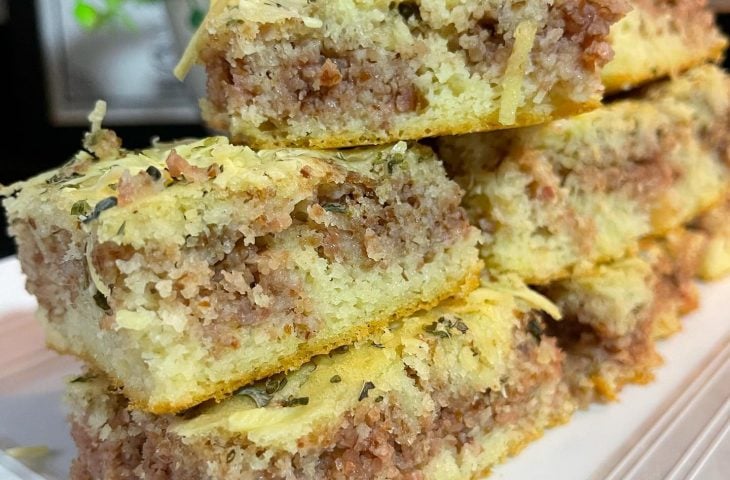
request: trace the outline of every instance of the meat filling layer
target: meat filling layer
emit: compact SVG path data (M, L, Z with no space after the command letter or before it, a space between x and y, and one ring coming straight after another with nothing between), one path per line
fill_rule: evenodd
M213 471L221 475L250 475L257 478L334 478L365 479L376 478L425 479L421 469L444 448L460 450L475 442L475 432L485 434L499 427L531 428L531 418L538 412L555 412L555 421L563 420L568 395L560 384L562 357L553 340L534 335L534 326L528 328L527 322L537 322L536 317L528 316L520 329L515 331L517 358L513 374L504 380L503 389L453 396L447 386L432 385L412 374L419 388L429 393L438 403L432 415L415 419L399 408L395 397L364 402L337 424L330 433L320 431L308 438L299 439L299 452L295 455L266 451L242 437L202 439L189 443L167 432L169 417L156 417L126 410L126 403L121 395L110 394L114 416L107 422L112 433L102 440L88 425L89 419L76 418L73 424L73 435L80 453L72 468L72 478L79 479L137 476L148 478L204 478ZM253 472L250 465L264 461L266 468Z
M624 4L617 0L566 0L549 7L530 6L526 14L519 9L497 8L487 4L465 6L467 20L444 25L431 19L432 15L414 2L394 2L390 14L393 22L404 20L413 37L413 43L391 50L374 43L360 48L346 49L330 37L318 37L307 30L304 35L288 32L284 41L281 33L269 26L262 27L255 52L242 57L233 57L228 48L237 41L235 27L210 39L198 56L208 71L208 100L219 115L212 117L218 128L227 128L227 115L253 107L260 120L257 127L264 131L281 129L298 122L306 123L314 117L319 124L341 127L343 117L355 117L369 128L390 129L398 115L422 112L429 105L428 94L417 80L434 67L424 62L424 58L444 40L449 51L463 56L466 76L483 79L493 85L500 85L514 48L516 24L535 15L540 23L530 55L534 72L530 79L541 98L550 92L582 103L588 94L577 81L609 61L613 54L606 38L611 24L621 16Z
M151 245L142 251L109 242L95 245L89 253L94 273L110 291L108 297L98 291L94 298L98 306L110 313L102 323L102 328L114 328L114 311L141 307L155 311L182 313L188 320L186 328L199 336L215 351L238 347L237 334L243 326L269 324L272 332L293 333L305 339L317 332L319 321L303 281L305 277L292 260L292 243L314 251L329 264L348 265L353 272L387 268L406 259L423 265L449 245L454 245L466 236L469 225L459 204L459 192L455 184L453 195L429 196L429 186L404 177L392 198L381 202L371 181L352 174L343 184L323 184L314 198L300 202L285 220L274 212L264 213L259 221L247 227L259 234L254 243L248 243L240 228L211 228L209 235L190 237L182 247ZM31 219L14 225L28 278L28 290L35 295L51 321L62 322L67 307L90 288L91 276L85 255L69 256L72 233L61 229L54 236L38 238ZM79 245L76 251L85 252L86 246Z

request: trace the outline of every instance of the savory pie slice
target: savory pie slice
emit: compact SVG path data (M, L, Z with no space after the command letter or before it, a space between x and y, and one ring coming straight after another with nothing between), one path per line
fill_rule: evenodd
M616 101L592 112L536 127L439 139L439 152L453 176L467 192L464 204L474 224L485 232L481 252L490 272L514 272L531 284L545 284L600 263L620 259L637 249L639 239L649 235L660 235L690 221L725 198L730 182L730 154L726 138L730 123L730 82L726 74L717 67L709 65L692 70L673 80L654 85L632 97Z
M607 38L611 25L629 9L623 0L489 1L403 1L213 0L210 12L176 71L180 77L196 62L203 64L208 74L208 97L202 104L205 118L213 127L228 131L234 141L258 147L301 146L324 148L372 144L529 125L598 107L603 91L600 75L601 67L613 57Z
M363 337L392 320L434 305L448 296L475 288L482 265L476 246L479 231L470 226L460 205L462 194L429 148L401 143L376 148L344 151L280 150L258 151L230 144L223 136L158 146L140 151L123 151L114 132L97 128L88 136L87 149L63 167L6 188L5 205L29 291L37 296L50 347L76 355L107 374L139 408L158 413L177 412L212 397L220 398L246 383L302 365L312 357Z
M556 337L560 346L566 353L565 378L578 402L584 406L593 401L615 400L623 386L628 383L645 383L653 379L653 370L662 361L655 348L656 340L670 335L681 329L681 316L695 309L700 301L693 280L707 242L703 235L683 229L678 229L661 238L643 240L638 255L595 267L592 271L582 273L542 288L542 292L558 306L564 316L560 322L549 321L547 333Z
M373 339L317 357L297 371L274 376L241 389L235 395L218 404L210 402L178 415L159 416L129 409L128 401L101 378L88 373L69 383L72 431L79 451L70 475L73 480L104 478L150 478L163 471L165 478L290 478L313 479L333 478L362 479L385 478L456 479L480 478L491 466L521 449L526 442L540 436L546 426L566 421L575 405L561 379L562 356L553 339L542 337L544 310L555 316L555 306L523 287L488 286L391 326Z

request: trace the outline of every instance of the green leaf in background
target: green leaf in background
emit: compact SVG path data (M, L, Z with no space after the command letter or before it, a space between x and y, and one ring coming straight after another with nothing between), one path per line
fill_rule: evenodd
M74 9L74 16L77 22L84 30L91 31L99 29L110 23L120 24L129 29L135 31L136 27L128 11L136 4L150 4L163 1L161 0L75 0ZM199 0L187 0L187 4L190 11L189 20L191 27L196 28L203 22L205 15L205 8L201 8ZM201 2L207 5L208 2Z
M91 30L98 26L100 18L99 13L95 7L82 0L77 0L74 9L74 16L79 25L85 29Z

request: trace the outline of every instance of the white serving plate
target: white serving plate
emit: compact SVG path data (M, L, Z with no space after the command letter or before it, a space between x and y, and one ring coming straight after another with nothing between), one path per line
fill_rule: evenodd
M619 403L592 406L589 410L577 413L569 424L550 430L542 439L531 444L519 455L505 464L495 468L490 478L496 480L583 480L592 479L627 480L679 479L720 480L730 479L730 280L701 287L702 308L686 318L684 331L661 344L660 349L666 364L656 372L656 382L644 387L631 386L626 388ZM25 291L17 259L0 260L0 448L43 444L51 448L51 455L32 464L35 471L49 479L65 479L75 450L65 422L61 399L64 377L78 372L79 363L67 357L61 357L45 349L41 329L33 319L34 301ZM0 456L0 479L25 478L22 473L14 478Z

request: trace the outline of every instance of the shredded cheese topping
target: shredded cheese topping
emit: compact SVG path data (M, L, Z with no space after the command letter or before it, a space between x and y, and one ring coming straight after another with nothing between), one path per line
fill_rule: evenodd
M101 129L103 120L106 115L107 111L107 105L105 101L98 99L93 110L88 116L87 119L91 124L91 128L90 133L95 133Z
M35 445L31 446L26 446L7 448L5 451L6 454L16 459L28 460L41 458L46 456L50 453L50 449L44 445Z
M104 295L107 299L111 294L111 290L102 280L95 268L92 257L93 247L93 242L87 242L85 253L85 258L92 283L90 287L93 294L93 288L95 287L97 291Z
M523 21L517 27L515 31L515 41L512 52L508 60L503 82L502 85L502 94L499 115L499 122L503 125L513 125L516 121L516 112L524 97L522 90L522 86L527 62L534 43L537 31L537 27L535 23L531 21Z

